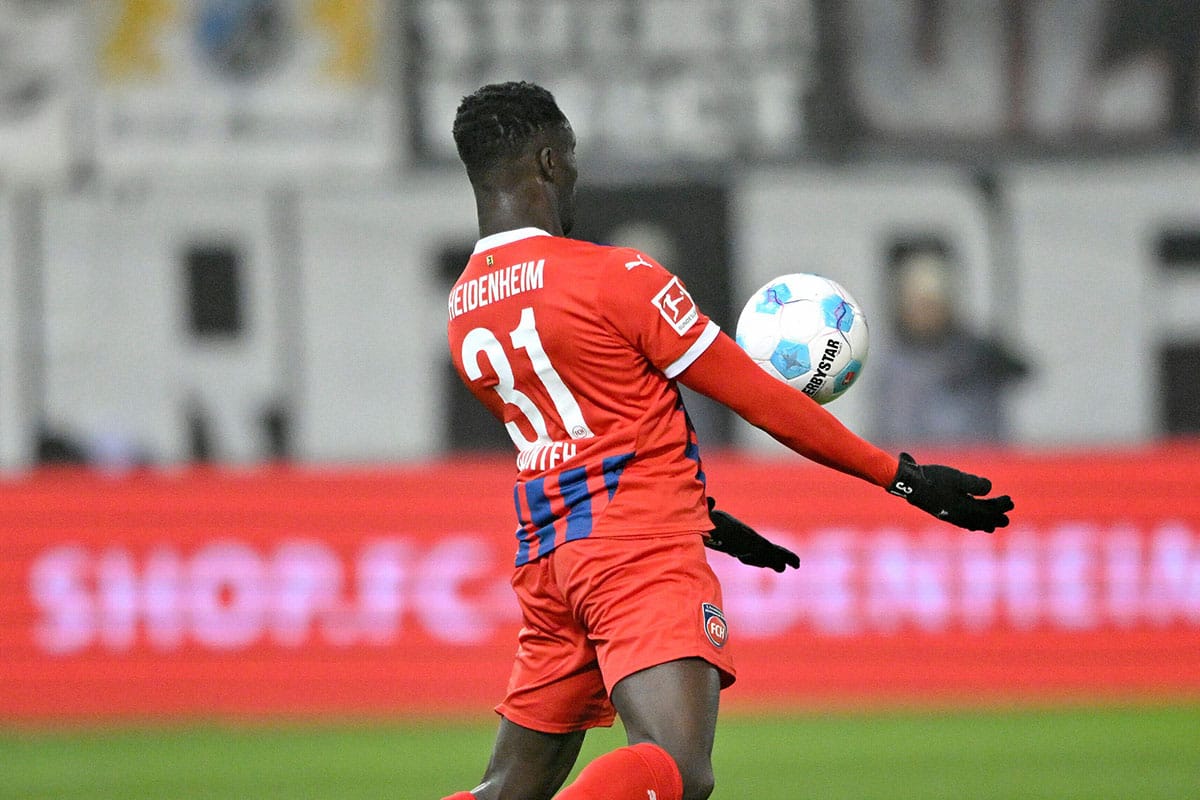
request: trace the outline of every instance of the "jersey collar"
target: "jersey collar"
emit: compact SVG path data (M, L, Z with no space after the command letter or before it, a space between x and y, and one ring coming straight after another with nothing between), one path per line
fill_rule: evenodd
M479 239L474 247L473 254L477 254L533 236L551 236L548 232L536 227L526 227L497 233Z

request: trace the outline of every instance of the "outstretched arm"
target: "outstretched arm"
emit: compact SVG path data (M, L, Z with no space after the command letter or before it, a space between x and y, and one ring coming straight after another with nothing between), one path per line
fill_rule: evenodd
M678 378L680 383L725 405L747 421L766 432L794 451L811 460L883 487L890 484L898 469L898 460L848 429L834 416L804 393L769 375L750 359L728 335L721 333L712 343Z
M991 490L991 481L947 466L917 464L907 453L895 458L858 436L804 393L773 378L755 364L730 337L722 333L678 378L682 384L722 403L799 454L814 461L875 484L937 518L966 529L989 531L1009 525L1007 514L1014 506L1009 496L985 497Z

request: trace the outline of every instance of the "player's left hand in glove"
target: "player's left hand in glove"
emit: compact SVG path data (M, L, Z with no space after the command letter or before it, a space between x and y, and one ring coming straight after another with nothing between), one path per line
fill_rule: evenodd
M889 493L905 498L907 502L936 517L962 528L990 533L1009 524L1007 513L1015 507L1009 496L984 497L993 489L990 480L941 465L918 465L909 453L900 453L897 473L887 488Z
M800 561L795 553L766 539L744 523L725 512L715 509L715 499L708 497L709 517L714 527L705 542L707 547L730 555L750 566L772 569L777 572L784 572L788 566L798 568Z

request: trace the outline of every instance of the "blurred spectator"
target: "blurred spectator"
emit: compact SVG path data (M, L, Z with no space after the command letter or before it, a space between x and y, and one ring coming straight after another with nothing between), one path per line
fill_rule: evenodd
M94 467L109 473L118 473L153 463L151 457L137 442L134 437L117 426L102 428L89 434L69 431L64 427L44 422L39 425L35 435L34 463L43 466L61 466L66 465Z
M952 265L941 248L928 247L901 254L894 271L894 330L891 336L875 336L880 352L872 365L878 398L875 436L879 441L900 445L927 444L1000 443L1008 437L1004 398L1006 390L1028 373L1026 362L995 338L970 330L957 316Z
M67 464L76 465L88 463L89 459L85 445L65 432L43 423L36 430L35 447L35 462L40 465L62 465Z

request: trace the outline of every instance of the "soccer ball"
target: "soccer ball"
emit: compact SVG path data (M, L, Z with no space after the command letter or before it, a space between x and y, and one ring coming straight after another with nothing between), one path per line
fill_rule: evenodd
M845 393L860 375L866 362L869 348L869 333L865 315L851 295L835 281L814 274L798 273L780 276L770 281L752 295L740 314L736 329L736 341L765 371L806 393L819 403L828 403Z

